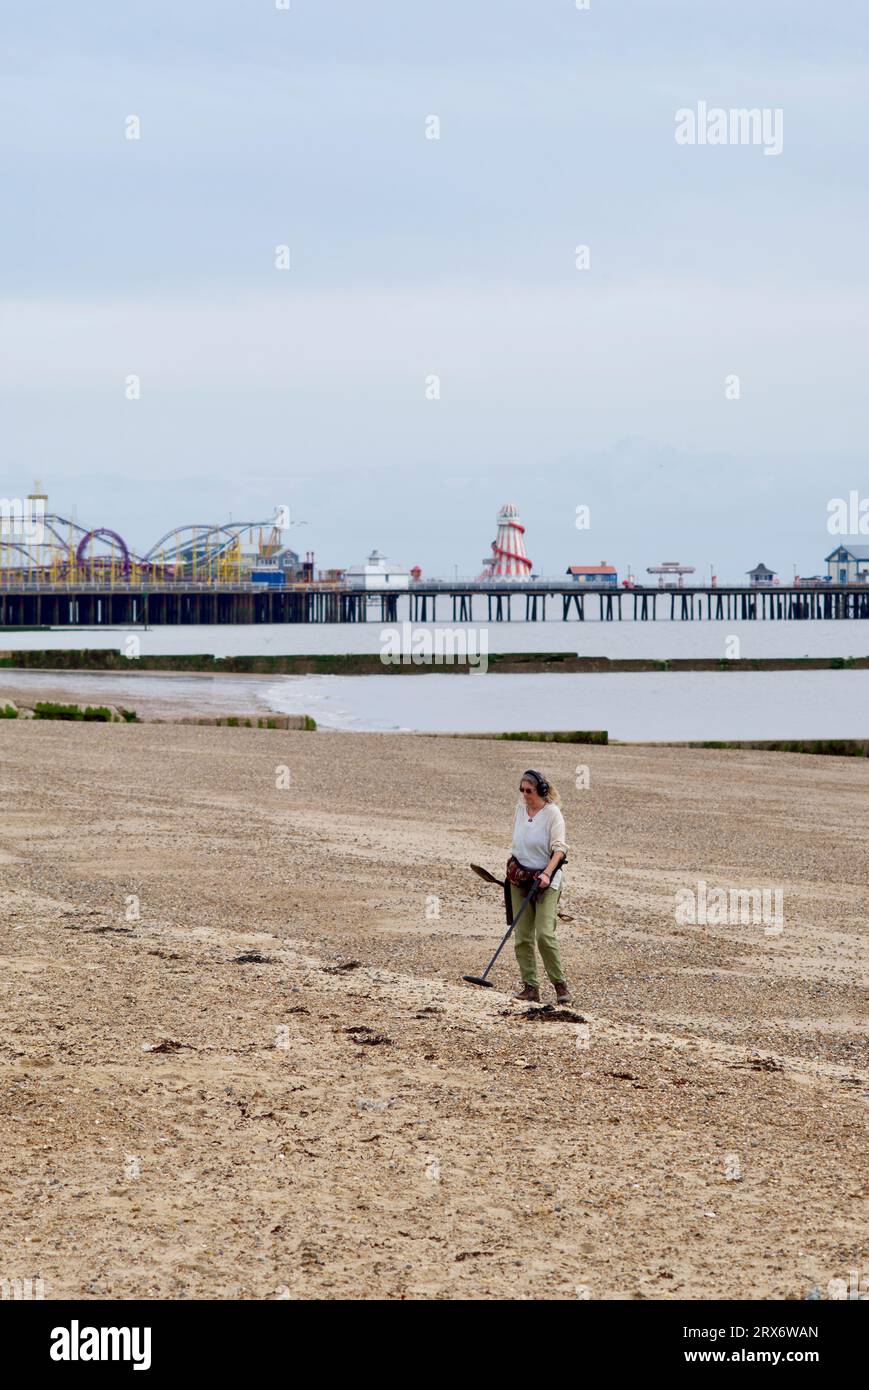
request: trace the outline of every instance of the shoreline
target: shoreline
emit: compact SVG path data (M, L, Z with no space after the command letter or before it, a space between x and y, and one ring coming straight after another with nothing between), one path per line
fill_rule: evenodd
M365 733L378 737L408 737L583 746L609 746L629 749L644 748L693 749L723 751L754 750L851 758L869 756L869 738L766 740L611 740L607 730L571 731L493 731L343 730L328 729L330 733L343 732L355 738ZM0 695L0 722L23 720L104 723L122 723L254 729L279 731L298 730L317 732L318 725L311 715L280 713L272 710L253 714L152 713L141 718L138 711L110 704L100 707L101 713L83 702L38 702L29 705Z

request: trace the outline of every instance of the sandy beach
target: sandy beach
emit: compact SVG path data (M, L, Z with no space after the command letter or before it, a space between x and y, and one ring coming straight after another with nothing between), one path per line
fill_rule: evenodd
M540 746L406 735L277 732L151 724L100 726L4 721L0 726L3 1001L0 1277L44 1280L46 1298L802 1299L857 1270L865 1294L865 941L869 896L869 772L864 759L693 749ZM468 871L470 860L503 869L520 771L541 765L559 786L572 850L558 936L574 998L570 1018L513 1002L517 972L509 947L494 971L496 990L473 990L460 976L481 971L504 929L501 899ZM674 894L703 880L711 886L782 889L785 926L776 935L755 924L678 925ZM576 789L577 764L588 765L591 786Z

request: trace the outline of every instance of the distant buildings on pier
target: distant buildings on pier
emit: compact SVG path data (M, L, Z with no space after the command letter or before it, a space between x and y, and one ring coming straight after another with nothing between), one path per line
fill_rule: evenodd
M755 568L747 572L752 587L757 588L766 588L778 583L779 581L775 572L771 570L763 563L759 563Z
M48 497L37 482L27 498L0 499L0 590L20 586L36 589L85 584L107 587L160 584L198 586L241 584L274 589L313 585L376 592L407 591L424 578L418 566L406 569L374 549L364 561L345 567L317 571L313 550L302 557L285 543L288 527L307 523L290 521L287 507L276 508L275 516L265 521L186 524L170 529L143 554L135 553L119 533L102 525L88 530L72 520L47 511ZM508 502L497 511L496 534L477 580L453 578L456 589L467 583L498 586L528 583L540 579L526 550L525 531L516 502ZM827 573L784 580L785 588L869 585L869 545L842 542L824 558ZM616 567L605 561L571 564L567 569L567 589L609 591L650 587L654 580L639 581L629 569L620 583ZM717 588L717 575L710 569L708 584L692 579L696 567L675 560L649 565L645 574L656 577L658 589ZM770 590L784 581L761 561L745 574L746 583L724 587ZM862 525L858 511L851 525ZM580 603L578 592L568 601Z
M647 573L651 575L659 575L658 587L662 588L673 587L683 587L684 581L684 576L695 572L695 566L684 565L677 561L666 561L659 564L647 567Z
M844 546L840 545L824 559L827 566L828 580L833 583L842 584L860 582L869 582L869 546L863 545Z
M350 588L381 591L386 590L408 590L410 582L410 573L402 567L388 561L376 548L370 554L365 562L350 566L344 573L344 582Z
M568 567L567 574L571 576L577 584L608 587L613 588L617 587L618 577L615 567L608 565L606 561L601 561L599 565L573 565Z

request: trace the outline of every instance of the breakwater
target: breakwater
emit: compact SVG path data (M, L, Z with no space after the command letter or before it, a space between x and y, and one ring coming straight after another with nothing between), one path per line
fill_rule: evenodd
M245 655L219 657L203 653L144 655L131 659L116 649L91 649L0 652L0 669L105 672L132 674L141 671L187 674L318 675L363 675L468 674L475 667L462 659L451 663L385 664L377 654ZM562 652L489 653L487 659L489 673L522 674L550 673L599 674L650 672L752 672L869 669L869 657L707 658L676 658L669 660L583 656Z

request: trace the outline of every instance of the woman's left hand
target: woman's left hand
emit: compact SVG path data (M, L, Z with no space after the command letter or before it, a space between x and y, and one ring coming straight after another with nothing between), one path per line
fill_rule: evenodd
M548 889L551 885L551 878L545 871L538 876L538 883L542 889Z

